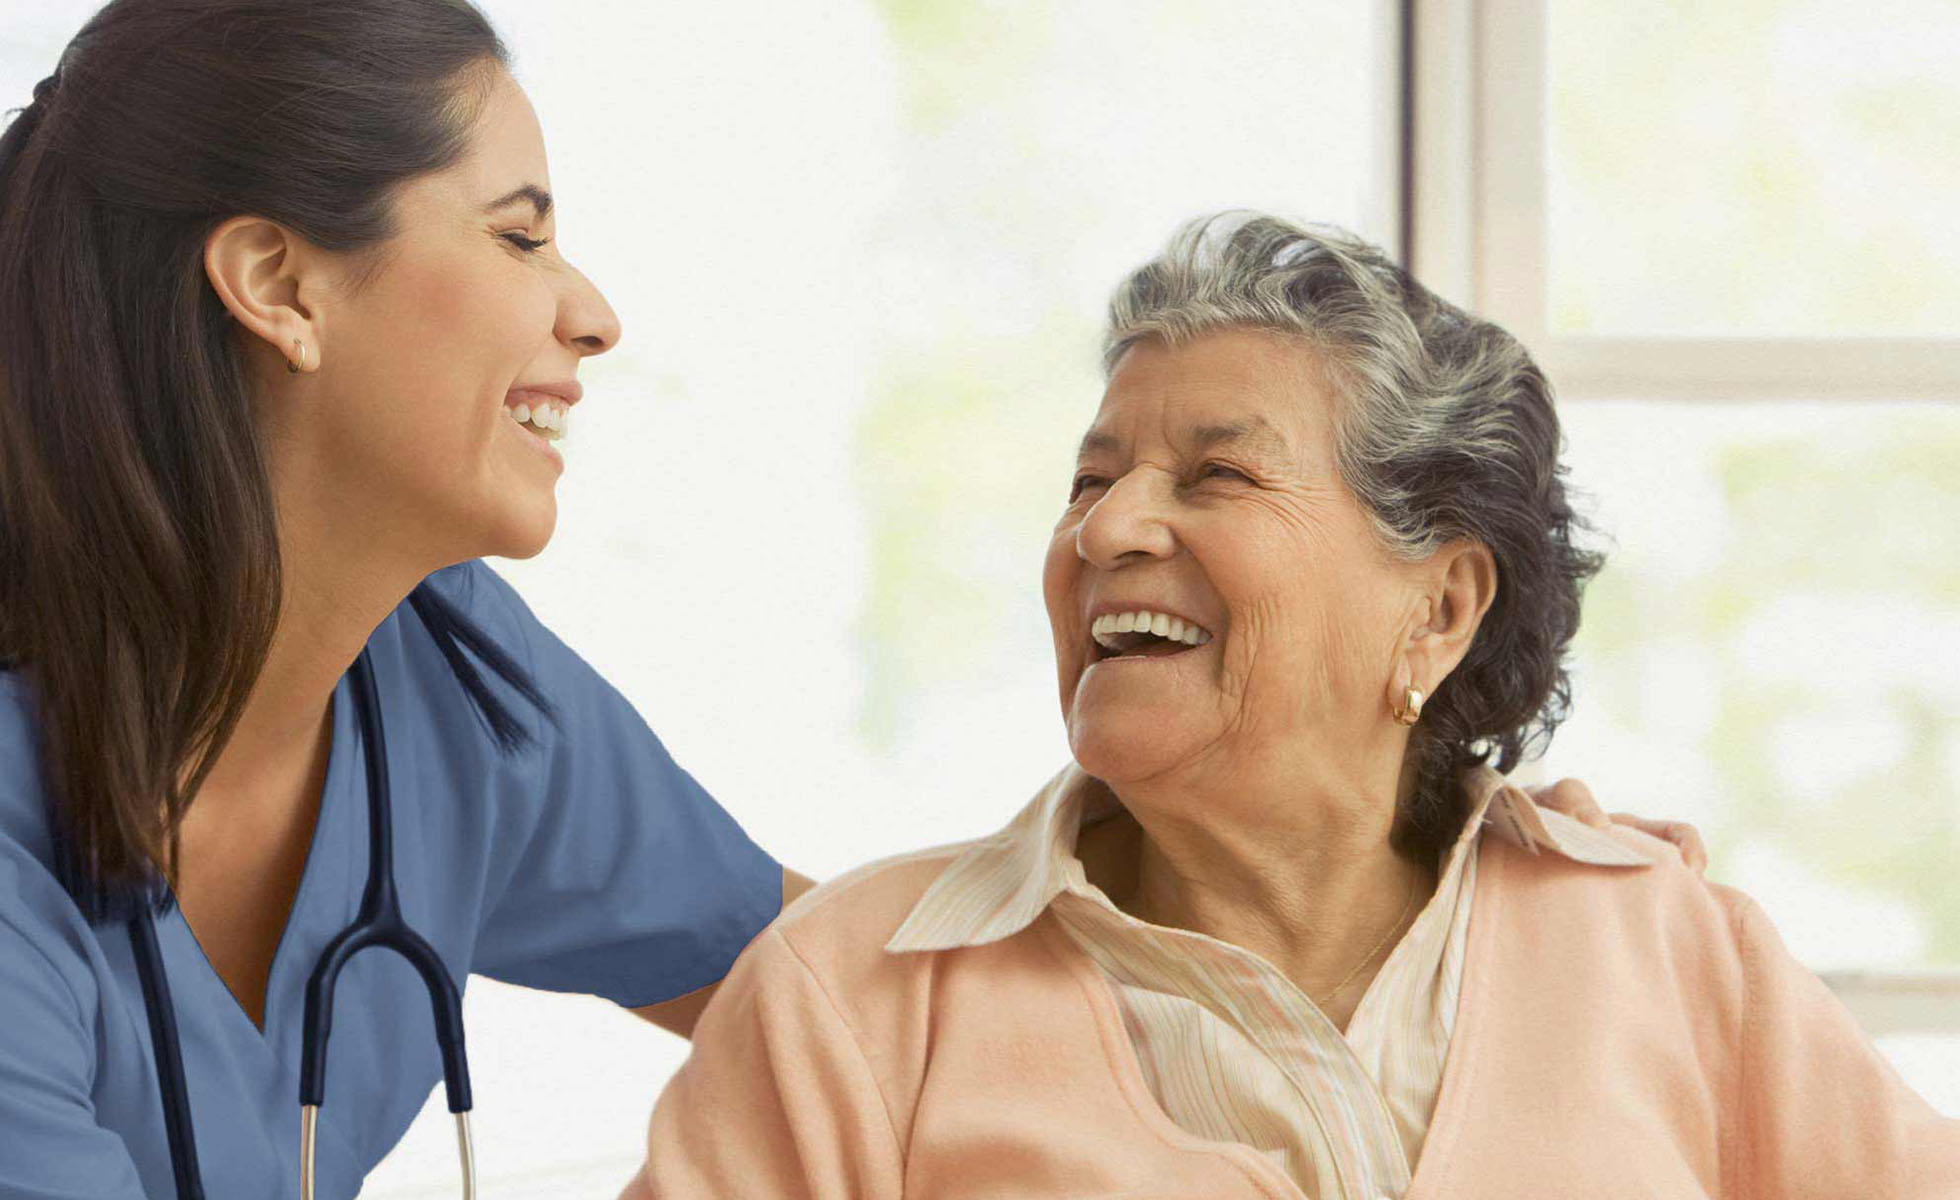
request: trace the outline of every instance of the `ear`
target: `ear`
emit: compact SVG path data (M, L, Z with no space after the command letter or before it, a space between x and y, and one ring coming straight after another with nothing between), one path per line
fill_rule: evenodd
M322 359L318 310L309 302L319 291L317 258L305 240L271 220L253 216L237 216L224 221L207 237L203 265L214 291L240 325L255 335L261 350L247 352L273 370L282 362L316 372Z
M1391 703L1399 702L1403 689L1412 684L1430 696L1464 658L1484 617L1495 597L1498 576L1493 554L1483 543L1465 538L1445 545L1431 558L1426 575L1432 582L1425 599L1427 612L1411 631L1405 647L1404 662L1395 672Z

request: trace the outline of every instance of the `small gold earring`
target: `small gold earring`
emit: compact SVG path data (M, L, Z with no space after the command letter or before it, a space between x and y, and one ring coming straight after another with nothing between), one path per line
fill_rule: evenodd
M289 373L298 374L304 369L306 358L306 349L303 340L295 338L293 343L299 354L299 360L297 364L291 361L288 362L287 367Z
M1407 687L1401 705L1393 710L1394 719L1401 725L1412 726L1418 722L1424 701L1424 693L1412 685Z

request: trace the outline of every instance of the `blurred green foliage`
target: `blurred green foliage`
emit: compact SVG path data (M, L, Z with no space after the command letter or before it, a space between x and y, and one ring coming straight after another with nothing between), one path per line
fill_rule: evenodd
M1718 562L1685 581L1649 578L1638 559L1610 563L1590 591L1575 654L1586 666L1585 704L1604 706L1630 729L1640 730L1647 649L1656 638L1688 639L1709 671L1716 717L1694 747L1712 767L1722 806L1717 825L1706 830L1720 875L1744 842L1771 844L1836 884L1906 902L1926 923L1928 962L1960 965L1960 700L1946 664L1959 660L1960 626L1960 405L1891 409L1879 426L1848 404L1832 426L1787 435L1771 429L1716 450L1713 461L1727 533ZM1790 785L1827 758L1838 764L1814 794ZM1678 409L1656 404L1653 419L1657 437ZM1791 730L1824 732L1818 740L1792 736Z
M1779 334L1950 335L1960 331L1960 232L1948 212L1960 185L1960 77L1951 48L1960 43L1960 6L1945 0L1904 0L1876 7L1853 0L1740 0L1630 4L1620 0L1553 0L1549 12L1551 166L1547 193L1552 328L1584 334Z

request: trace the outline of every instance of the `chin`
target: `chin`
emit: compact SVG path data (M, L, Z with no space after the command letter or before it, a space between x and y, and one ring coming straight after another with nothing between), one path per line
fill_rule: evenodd
M555 497L546 496L542 505L509 506L509 510L501 514L488 541L491 548L481 550L479 554L518 560L529 559L543 552L555 531L556 515Z
M1070 750L1077 763L1089 774L1112 785L1156 777L1191 759L1204 739L1190 726L1182 706L1165 703L1165 699L1141 702L1110 696L1085 695L1079 687L1068 714L1067 727Z

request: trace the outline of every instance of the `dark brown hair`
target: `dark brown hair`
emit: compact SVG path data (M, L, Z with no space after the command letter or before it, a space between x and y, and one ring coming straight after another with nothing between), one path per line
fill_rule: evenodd
M357 255L357 288L385 265L394 186L457 162L506 50L483 14L463 0L113 0L87 22L0 140L0 483L0 666L20 667L33 688L58 875L91 920L115 914L174 872L177 826L233 731L266 658L279 615L281 580L274 497L254 421L238 330L201 268L204 242L219 223L240 213L267 217L325 249ZM409 599L506 752L527 740L461 652L466 647L549 713L523 670L425 581Z

